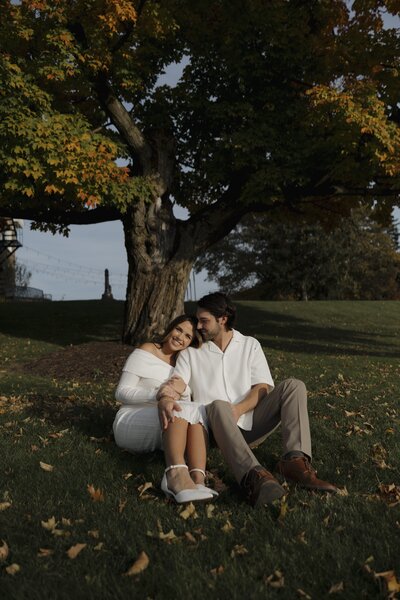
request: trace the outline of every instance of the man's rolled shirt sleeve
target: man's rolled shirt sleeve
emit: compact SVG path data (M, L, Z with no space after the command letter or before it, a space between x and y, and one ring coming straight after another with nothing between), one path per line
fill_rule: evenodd
M265 383L272 388L274 387L274 383L269 367L267 360L260 344L258 340L254 339L254 350L252 359L251 364L251 386L258 384Z

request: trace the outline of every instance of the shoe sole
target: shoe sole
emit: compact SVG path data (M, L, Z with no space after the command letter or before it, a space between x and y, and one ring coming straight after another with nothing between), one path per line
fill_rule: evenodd
M254 506L256 509L267 504L271 504L278 500L287 494L282 487L277 485L273 483L267 483L262 486Z
M297 485L305 489L307 489L313 491L318 491L332 493L336 493L339 491L335 488L336 489L328 488L323 488L319 486L314 486L300 483L294 480L285 477L279 473L275 472L274 474L278 480L282 483L286 483L294 485Z

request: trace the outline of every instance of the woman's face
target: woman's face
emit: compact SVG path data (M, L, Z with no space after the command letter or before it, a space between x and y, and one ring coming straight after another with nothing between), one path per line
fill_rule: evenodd
M194 335L194 327L190 321L184 321L176 326L168 335L162 345L167 345L174 352L180 351L188 347L191 343L193 339Z

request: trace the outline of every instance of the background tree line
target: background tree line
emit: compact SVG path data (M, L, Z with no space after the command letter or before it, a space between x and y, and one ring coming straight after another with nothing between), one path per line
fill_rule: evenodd
M328 228L327 224L308 223L303 218L282 220L250 215L223 240L214 246L196 262L196 270L207 269L209 280L216 281L221 288L231 293L241 292L241 297L262 299L368 300L400 299L400 269L399 236L396 224L385 227L376 222L371 211L360 208L352 211L351 215L333 228Z

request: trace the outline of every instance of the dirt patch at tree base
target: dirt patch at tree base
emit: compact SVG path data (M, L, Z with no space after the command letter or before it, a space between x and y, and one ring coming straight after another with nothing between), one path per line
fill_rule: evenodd
M91 342L74 346L69 346L45 356L19 366L18 370L29 374L50 377L56 379L62 379L80 381L104 381L117 383L120 377L124 363L133 349L132 347L121 343L111 342Z

